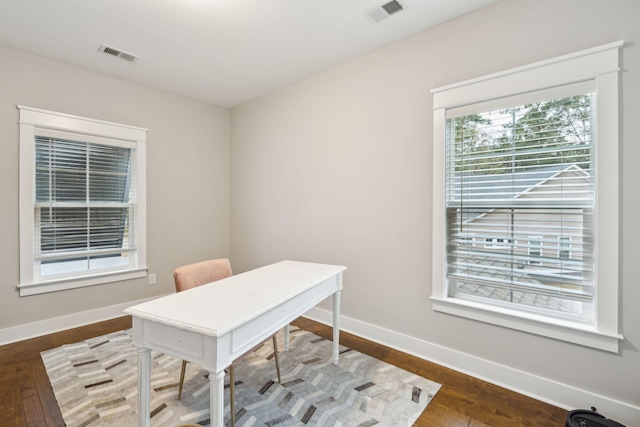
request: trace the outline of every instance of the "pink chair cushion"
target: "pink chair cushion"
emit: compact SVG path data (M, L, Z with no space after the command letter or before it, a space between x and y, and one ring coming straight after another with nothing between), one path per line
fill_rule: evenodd
M230 263L228 259L215 259L200 262L180 267L174 270L173 274L174 276L176 293L186 290L211 282L229 277L233 275Z

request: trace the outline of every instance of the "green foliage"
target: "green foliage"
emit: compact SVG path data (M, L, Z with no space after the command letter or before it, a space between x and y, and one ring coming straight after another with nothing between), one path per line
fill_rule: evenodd
M453 153L457 172L475 174L505 174L553 165L564 164L576 164L588 170L591 161L592 145L592 94L585 94L528 104L501 110L458 117L449 121L449 130L454 138Z

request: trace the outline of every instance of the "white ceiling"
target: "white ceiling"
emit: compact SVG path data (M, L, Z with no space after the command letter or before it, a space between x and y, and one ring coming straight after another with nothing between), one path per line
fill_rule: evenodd
M0 44L151 86L224 107L232 107L303 79L339 63L356 57L492 3L497 0L400 0L406 9L378 23L374 23L362 14L366 9L386 3L390 0L0 0ZM97 51L103 44L141 56L135 64Z

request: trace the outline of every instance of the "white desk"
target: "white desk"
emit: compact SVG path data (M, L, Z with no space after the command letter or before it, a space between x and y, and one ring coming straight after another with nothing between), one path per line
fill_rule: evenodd
M148 427L150 423L150 350L157 350L197 364L210 372L210 411L211 427L223 427L224 407L224 370L238 357L329 296L333 295L333 363L338 364L340 294L342 287L342 273L347 267L331 265L288 261L283 261L179 293L174 294L128 308L124 311L133 317L133 341L139 348L138 378L139 400L139 425ZM288 343L288 328L287 332L285 348Z

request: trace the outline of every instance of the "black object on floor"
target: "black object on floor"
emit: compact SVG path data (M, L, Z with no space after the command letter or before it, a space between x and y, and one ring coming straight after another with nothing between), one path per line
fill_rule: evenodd
M568 412L566 420L566 426L569 427L626 427L625 426L613 420L607 418L597 412L593 406L590 410L581 409Z

